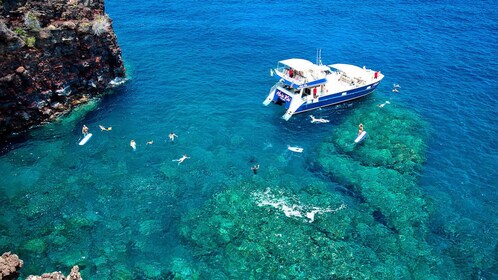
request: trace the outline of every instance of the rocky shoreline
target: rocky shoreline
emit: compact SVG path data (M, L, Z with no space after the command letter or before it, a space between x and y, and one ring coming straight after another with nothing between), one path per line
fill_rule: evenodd
M19 271L23 265L23 261L15 254L11 254L11 252L5 252L0 257L0 280L11 280L18 279L19 275L20 275ZM82 280L80 272L78 266L73 266L70 273L66 276L60 272L45 273L40 276L31 275L26 278L26 280Z
M94 97L104 93L107 88L117 82L123 81L125 77L125 69L117 39L112 27L112 20L105 14L104 0L59 0L47 1L5 0L0 3L0 138L27 130L31 127L50 121Z

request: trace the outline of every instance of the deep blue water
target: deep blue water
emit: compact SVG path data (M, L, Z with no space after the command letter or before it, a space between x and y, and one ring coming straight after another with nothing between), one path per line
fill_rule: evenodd
M428 124L427 160L420 175L419 186L435 207L430 224L451 227L469 250L469 255L454 261L463 280L480 275L489 279L497 277L498 195L498 103L496 99L498 70L498 1L431 1L420 3L389 1L298 1L220 1L211 3L194 1L124 1L107 0L106 11L112 19L128 70L129 81L100 100L94 106L80 109L80 113L32 132L27 141L14 145L13 149L0 157L1 187L9 199L19 200L18 205L1 207L2 218L12 221L22 214L32 195L48 200L33 207L44 208L8 229L2 230L1 250L20 251L28 273L65 269L82 258L106 257L97 266L83 271L88 279L106 279L115 265L121 264L130 270L146 260L156 267L166 266L176 257L189 258L189 250L176 235L180 217L230 185L255 179L249 168L256 162L262 166L257 176L273 185L286 183L285 178L289 173L303 182L315 179L317 175L308 167L320 142L331 134L332 128L359 107L390 100L392 106L402 106L419 114ZM283 109L277 106L264 107L262 103L274 81L268 71L279 60L295 57L314 61L316 48L321 48L323 63L348 63L383 71L385 78L378 90L369 97L356 102L312 112L333 121L326 125L311 125L307 114L295 116L288 122L281 120ZM84 240L61 248L45 240L46 251L36 252L21 249L23 242L49 235L46 228L61 226L68 216L83 217L99 225L82 234ZM453 240L434 232L427 237L435 255L447 255L446 246ZM82 147L76 145L83 123L95 134L88 144ZM306 153L295 155L286 150L287 144L303 146ZM179 166L173 161L184 154L192 157ZM179 136L173 144L165 140L172 130ZM98 124L114 127L111 132L99 132ZM476 259L485 259L486 267L475 268ZM399 93L391 92L393 82L402 85ZM137 151L133 152L129 146L131 138L137 142ZM33 265L41 254L48 263ZM9 241L13 235L24 236L16 238L17 249ZM132 250L127 247L132 239L135 243ZM154 145L145 145L151 139Z

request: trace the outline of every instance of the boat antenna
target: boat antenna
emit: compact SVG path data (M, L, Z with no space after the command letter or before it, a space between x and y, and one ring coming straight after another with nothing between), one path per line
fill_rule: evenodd
M321 53L321 49L317 49L316 62L317 65L322 65Z

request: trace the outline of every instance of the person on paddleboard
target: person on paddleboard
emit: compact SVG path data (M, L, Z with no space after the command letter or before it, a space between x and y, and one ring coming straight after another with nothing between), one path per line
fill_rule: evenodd
M363 124L361 123L359 124L359 128L358 135L359 135L364 131Z
M87 135L89 130L87 126L85 125L83 125L82 129L82 133L85 137Z

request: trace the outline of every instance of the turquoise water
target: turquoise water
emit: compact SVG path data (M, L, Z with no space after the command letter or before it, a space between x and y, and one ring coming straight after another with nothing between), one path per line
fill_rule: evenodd
M498 141L496 87L498 72L497 2L437 1L422 3L325 1L327 3L271 1L200 3L193 1L157 1L139 2L126 0L105 2L127 65L129 82L55 123L39 128L3 149L0 164L1 185L0 250L16 252L25 262L22 275L56 270L69 271L72 265L79 264L85 279L162 279L175 277L189 279L302 279L351 278L358 279L493 279L497 278L498 195L497 188ZM375 93L361 100L312 112L316 116L332 120L327 124L311 124L308 112L282 121L283 107L275 106L264 107L262 103L274 81L268 70L279 60L297 56L314 61L316 49L321 47L323 63L349 63L380 70L386 77ZM277 207L256 204L268 187L275 199L306 207L337 208L344 203L348 208L335 214L318 213L314 222L285 214ZM359 149L345 143L355 132L359 121L371 135ZM77 146L82 125L86 124L94 135L86 146ZM304 147L302 155L287 151L287 144ZM179 165L172 161L185 154L191 157ZM402 85L399 94L391 91L393 82ZM99 132L98 125L112 126L112 131ZM171 131L179 136L172 144L167 138ZM249 168L257 163L261 166L256 176ZM131 139L137 142L136 152L128 146ZM376 106L386 101L391 103L381 109Z

